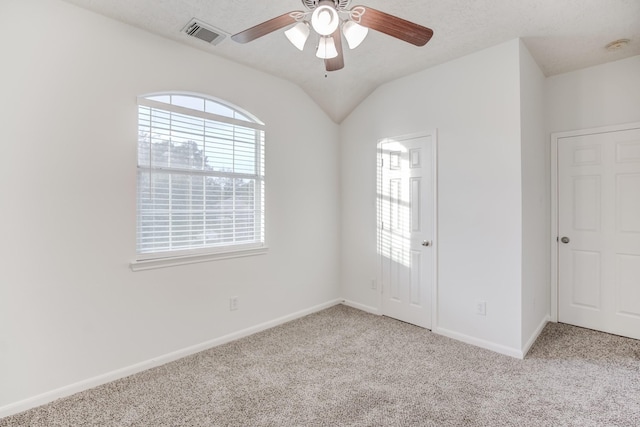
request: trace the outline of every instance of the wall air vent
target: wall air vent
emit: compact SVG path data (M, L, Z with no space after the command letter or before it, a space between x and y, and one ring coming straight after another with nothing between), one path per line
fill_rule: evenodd
M224 32L209 25L198 19L193 18L184 28L183 32L190 36L191 36L216 46L227 36Z

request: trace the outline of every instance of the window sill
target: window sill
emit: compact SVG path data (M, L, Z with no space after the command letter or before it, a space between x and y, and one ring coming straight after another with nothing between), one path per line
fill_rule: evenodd
M210 253L196 254L181 256L173 256L169 257L143 260L137 260L130 262L130 269L134 272L162 268L191 264L218 260L244 257L262 255L268 253L268 247L257 248L215 253Z

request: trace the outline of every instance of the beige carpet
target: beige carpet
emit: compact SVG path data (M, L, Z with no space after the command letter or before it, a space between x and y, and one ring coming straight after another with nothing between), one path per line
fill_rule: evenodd
M52 403L0 421L1 426L514 426L640 426L640 341L628 339L561 324L548 324L525 360L518 360L458 342L392 319L371 315L343 306L337 306L252 336Z

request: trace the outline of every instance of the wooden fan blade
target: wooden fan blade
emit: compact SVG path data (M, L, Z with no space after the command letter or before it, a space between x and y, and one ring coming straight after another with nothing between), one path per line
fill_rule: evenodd
M325 63L326 71L336 71L344 68L344 60L342 44L342 39L339 27L332 35L336 49L338 53L338 56L334 58L325 59Z
M241 43L247 43L263 36L297 22L295 18L290 15L302 13L297 11L294 12L290 12L269 20L231 36L232 40Z
M364 6L357 6L365 10L361 17L359 24L361 25L399 39L417 46L424 46L430 40L433 35L433 30L389 14Z

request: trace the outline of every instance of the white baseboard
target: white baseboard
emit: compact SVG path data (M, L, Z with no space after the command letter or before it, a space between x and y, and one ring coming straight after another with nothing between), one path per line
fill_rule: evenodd
M342 304L363 311L373 314L377 315L381 315L382 314L380 309L366 305L355 302L348 300L342 300Z
M65 386L13 403L0 407L0 418L10 416L48 403L61 398L83 391L156 367L208 349L257 333L342 303L343 299L337 299L266 322L214 339L151 359Z
M549 315L546 315L541 322L534 332L525 345L522 350L523 358L527 354L543 330L546 325L551 319Z
M432 332L472 345L486 349L502 354L520 359L523 359L542 331L549 320L549 316L546 316L536 330L525 346L522 350L505 346L463 334L443 328L433 327ZM370 313L378 315L383 315L380 309L355 302L348 300L343 300L342 304Z
M524 353L519 349L505 346L489 341L484 340L439 327L433 327L432 332L457 340L469 344L519 359L524 359Z

